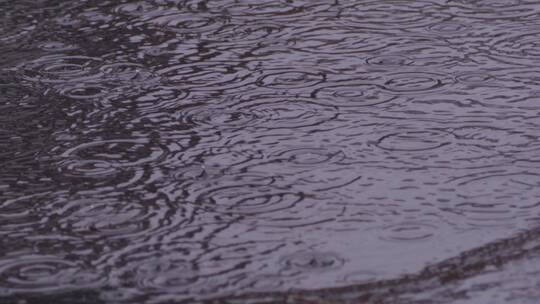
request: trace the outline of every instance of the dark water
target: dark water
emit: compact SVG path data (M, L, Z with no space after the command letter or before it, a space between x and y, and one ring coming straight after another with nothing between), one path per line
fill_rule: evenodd
M505 0L410 1L298 0L148 0L144 1L40 0L0 0L0 303L324 303L537 303L540 296L540 6L537 1Z

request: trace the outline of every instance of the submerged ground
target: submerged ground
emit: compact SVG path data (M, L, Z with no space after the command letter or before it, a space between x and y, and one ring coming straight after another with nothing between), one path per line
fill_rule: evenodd
M393 303L536 303L540 297L540 5L534 1L504 0L409 1L385 0L145 0L0 0L0 303Z

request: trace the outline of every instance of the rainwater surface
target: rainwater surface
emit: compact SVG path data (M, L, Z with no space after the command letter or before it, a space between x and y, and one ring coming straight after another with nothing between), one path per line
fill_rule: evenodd
M535 0L165 0L0 0L0 303L283 303L314 304L353 303L458 303L462 304L538 303L540 289L540 4Z

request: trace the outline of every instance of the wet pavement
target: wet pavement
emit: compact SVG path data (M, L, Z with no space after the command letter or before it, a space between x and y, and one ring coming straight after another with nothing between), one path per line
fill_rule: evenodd
M357 0L138 0L0 0L0 296L0 303L461 303L537 303L540 296L540 3L532 1L510 0L445 1Z

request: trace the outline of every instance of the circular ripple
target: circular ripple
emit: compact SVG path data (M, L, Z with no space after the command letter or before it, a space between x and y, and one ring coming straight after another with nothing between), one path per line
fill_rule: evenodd
M461 83L476 85L484 84L491 81L495 79L494 77L487 73L477 72L473 72L475 73L465 73L461 74L456 77L456 80Z
M166 30L179 34L189 34L189 35L213 32L217 31L228 23L230 18L226 15L221 16L219 15L207 15L199 13L198 14L188 13L181 13L172 11L168 13L159 10L156 15L152 14L145 15L142 19L147 23L152 24Z
M207 179L210 177L221 176L225 172L231 173L230 171L244 170L254 161L263 159L262 152L243 147L240 145L233 145L230 147L220 147L194 148L183 151L175 158L171 158L176 165L179 163L185 164L185 167L173 168L177 172L173 175L175 180L195 180L198 178Z
M336 254L328 252L305 251L301 251L281 258L280 263L284 270L289 271L309 272L312 271L327 271L339 269L344 265L345 261Z
M256 2L242 2L231 0L216 3L211 2L206 4L210 10L222 12L223 11L236 18L245 18L258 20L263 20L268 19L284 21L286 20L297 21L302 17L310 17L314 14L328 10L333 5L318 1L309 1L293 2L284 0L275 1L263 0Z
M378 276L381 276L378 273L369 271L354 271L352 272L347 274L343 277L342 281L349 284L363 284L372 282L376 281Z
M209 175L208 171L205 165L201 163L193 163L179 168L175 168L173 172L170 176L172 179L181 183L187 181L191 181L198 180L203 178L207 175Z
M242 127L252 125L258 118L256 114L245 111L228 109L214 109L205 107L197 108L185 109L177 114L182 121L189 124L216 127Z
M206 35L205 38L215 41L219 41L219 47L223 44L228 46L233 45L243 45L252 44L260 41L264 41L269 38L278 36L283 31L284 27L280 25L271 23L263 24L256 24L246 23L248 24L232 25L227 25Z
M147 115L152 114L173 112L187 100L190 95L190 91L171 86L159 85L161 86L144 89L131 99L126 101L125 102L126 106L132 106L134 99L136 108L141 115Z
M112 175L116 175L117 171L116 167L112 164L106 161L98 160L72 160L70 161L61 162L60 167L65 168L63 169L70 173L70 175L75 176L101 178L106 177Z
M449 78L443 75L432 73L408 72L392 74L386 77L388 80L381 86L386 90L393 93L415 93L430 92L441 88L447 84L453 82Z
M169 85L177 85L184 90L200 90L207 91L232 89L242 87L247 85L251 75L244 67L224 64L197 64L193 65L178 65L165 68L157 72L158 75L164 77Z
M60 90L60 94L73 99L79 100L98 99L103 97L107 94L109 90L105 87L100 85L78 85L73 87Z
M77 263L65 260L55 256L37 255L28 255L26 256L18 256L10 258L4 258L0 265L0 277L2 281L0 288L0 294L6 295L23 292L28 293L39 293L48 292L69 291L78 288L82 289L89 288L98 288L103 283L99 275L83 270Z
M393 47L399 43L403 43L403 39L399 39L391 36L382 35L377 33L367 33L349 30L344 30L340 27L321 27L311 29L305 32L296 32L294 39L289 39L286 43L287 47L291 48L299 52L305 52L309 53L334 55L339 54L343 55L348 54L371 53Z
M240 103L238 109L252 115L258 119L254 123L255 127L270 129L291 129L320 125L335 118L337 114L333 109L304 100L296 98L287 99L264 96L256 96L248 101Z
M494 19L499 20L503 19L520 20L528 20L526 19L536 20L539 9L537 5L534 1L528 2L517 0L480 0L474 1L462 0L453 1L456 9L452 12L457 16L464 17L471 19L490 20Z
M499 60L511 64L521 64L525 65L536 64L540 61L540 32L536 31L530 31L526 28L514 29L514 31L520 34L513 34L511 33L503 36L503 38L495 40L488 50L489 53Z
M180 259L165 259L161 258L148 263L142 263L135 266L131 269L129 274L125 274L122 279L129 282L130 281L136 286L140 288L158 290L184 288L188 287L197 283L201 280L197 275L193 265L188 261L184 261Z
M427 28L429 31L434 33L439 34L444 36L451 35L461 34L469 31L472 28L468 25L463 23L446 21L448 22L443 22L432 25Z
M404 29L424 27L438 21L446 16L433 10L434 4L430 2L418 1L407 1L392 0L388 1L356 2L353 4L342 8L340 12L340 19L345 20L352 24L359 26L363 29L379 29L383 30L398 29Z
M498 226L511 225L518 226L524 223L525 219L530 218L536 218L538 211L538 200L540 196L540 175L530 172L507 172L501 170L500 172L481 173L456 180L454 182L458 197L455 201L461 203L456 203L450 210L466 218L467 223L473 226Z
M225 185L212 188L207 191L196 199L196 203L203 207L205 210L220 213L242 215L257 215L270 213L292 208L304 199L304 193L297 193L266 186L240 185Z
M126 202L121 197L111 195L104 197L75 199L54 203L57 208L55 213L54 220L55 225L67 235L92 239L106 238L109 239L115 238L130 239L137 235L148 235L152 229L160 228L159 222L166 213L164 206L160 206L157 202L143 204L135 202ZM158 211L158 207L164 208Z
M98 78L100 75L98 68L101 64L101 59L83 56L64 56L53 55L40 58L27 64L23 64L22 68L24 73L23 77L27 80L32 81L50 83L56 83L75 82L87 80L93 78Z
M434 225L418 222L408 222L390 226L383 229L381 239L388 241L421 241L426 240L432 238L435 234L437 227Z
M380 55L382 56L377 56L368 58L366 61L369 65L380 66L391 66L389 67L398 66L403 66L410 65L414 62L411 59L405 56L399 55Z
M129 139L120 139L116 140L106 140L84 143L68 150L63 153L61 157L69 158L73 158L86 161L92 161L96 164L107 167L105 163L115 167L125 167L140 166L145 164L158 162L165 157L166 151L161 147L156 145L152 145L149 141L145 140Z
M468 2L476 6L481 7L490 7L497 8L512 7L520 5L523 1L521 0L478 0L474 1Z
M338 85L319 88L312 92L311 97L316 98L316 102L327 106L348 107L358 107L373 106L393 101L398 98L394 94L390 94L384 91L379 86L362 84L354 85Z
M219 283L211 278L216 277L222 278L235 269L235 262L222 260L219 256L214 262L204 260L202 249L193 243L185 242L172 244L163 242L158 246L152 245L132 246L120 252L114 252L112 257L107 260L105 267L113 270L109 275L111 284L117 287L135 287L135 292L147 295L156 292L165 292L169 294L178 295L198 295L216 291L222 285L227 285L226 281ZM207 253L212 253L209 249Z
M39 47L43 50L50 52L59 52L68 51L72 50L77 49L77 46L71 44L67 44L62 42L56 42L52 41L50 42L46 42L39 45Z
M100 67L101 71L107 74L111 74L119 76L132 76L132 77L145 68L142 65L134 63L126 62L117 62L115 63L106 64Z
M114 8L113 11L114 13L127 15L134 16L141 16L150 12L154 11L157 7L146 2L137 2L135 3L129 3L121 4Z
M452 130L452 133L461 144L469 145L483 148L489 151L499 151L504 152L521 151L536 144L536 137L531 134L527 134L522 131L515 131L485 126L465 126Z
M37 210L39 210L40 205L47 205L52 200L52 196L44 194L38 194L34 195L24 196L16 199L6 200L0 203L0 235L12 235L15 233L26 234L35 229L38 224L42 221L42 218Z
M256 83L260 86L265 87L277 89L288 89L305 88L313 86L325 81L327 76L321 72L319 73L315 73L296 71L284 71L282 72L277 72L268 74L258 79Z
M392 151L423 151L436 149L451 144L454 139L452 135L446 132L434 131L412 131L410 132L397 133L386 135L379 139L377 143L377 146L382 149Z
M0 84L0 100L3 104L0 105L0 108L6 106L6 104L14 103L19 104L29 100L29 99L37 94L30 89L20 85L10 84Z
M308 147L291 147L290 149L284 150L277 153L272 154L271 159L287 162L294 165L303 166L316 166L325 164L336 163L344 159L345 159L345 154L341 150L337 149L320 148Z

